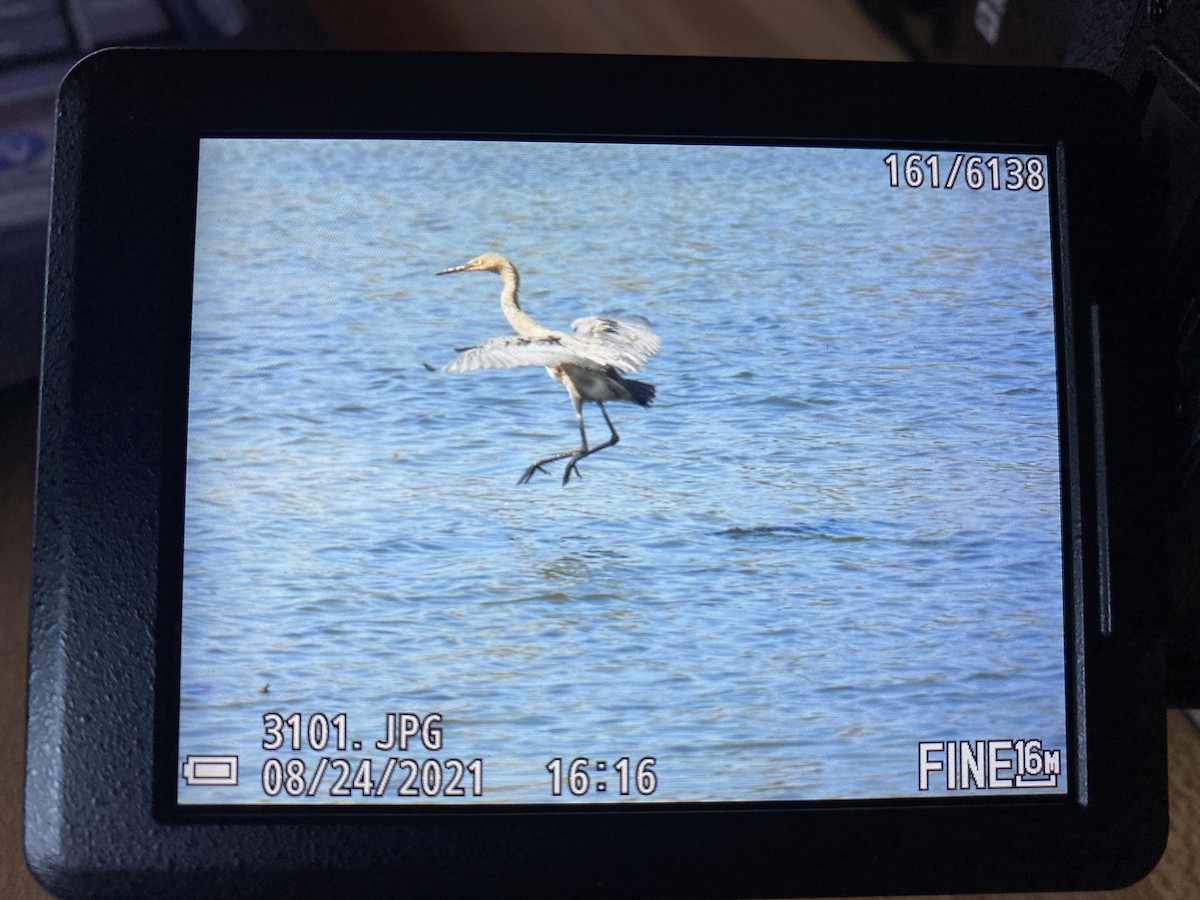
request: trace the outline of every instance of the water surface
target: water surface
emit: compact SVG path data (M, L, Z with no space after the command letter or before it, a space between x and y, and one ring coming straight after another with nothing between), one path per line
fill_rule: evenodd
M1065 748L1062 576L1051 271L1046 193L889 189L881 150L207 139L202 146L189 426L180 754L240 754L238 787L181 787L182 802L260 802L262 758L369 755L263 751L263 713L347 713L354 738L371 747L388 712L442 713L445 747L399 755L485 761L485 802L548 802L551 758L656 758L657 800L802 799L915 796L918 740L1032 738ZM453 375L439 369L461 348L506 332L495 274L433 275L489 249L509 255L521 269L524 307L551 328L588 314L642 314L655 323L664 347L639 376L658 388L654 407L609 406L622 442L581 463L582 479L562 488L558 473L515 485L525 466L578 440L568 396L540 367ZM607 428L591 406L588 433L600 441Z

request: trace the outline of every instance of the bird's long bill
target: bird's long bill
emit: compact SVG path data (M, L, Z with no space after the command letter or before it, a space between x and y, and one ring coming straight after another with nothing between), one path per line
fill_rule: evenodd
M468 264L458 266L439 271L435 275L443 275L463 271L468 269Z

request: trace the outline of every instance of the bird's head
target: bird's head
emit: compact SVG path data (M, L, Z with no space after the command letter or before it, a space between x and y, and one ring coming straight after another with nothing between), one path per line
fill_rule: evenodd
M462 265L437 272L436 274L441 275L465 271L489 271L498 272L504 267L512 268L511 264L504 256L489 251L477 257Z

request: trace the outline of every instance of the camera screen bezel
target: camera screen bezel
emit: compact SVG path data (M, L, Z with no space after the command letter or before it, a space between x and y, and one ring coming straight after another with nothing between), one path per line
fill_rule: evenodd
M43 382L31 676L27 840L30 863L47 884L68 892L84 878L205 894L217 890L264 891L285 883L309 888L407 884L416 892L500 884L513 890L752 895L1110 887L1146 871L1166 840L1164 735L1153 626L1163 582L1147 502L1156 419L1142 399L1162 387L1153 366L1144 365L1152 325L1138 301L1132 131L1115 87L1088 73L851 64L611 57L297 54L106 51L87 59L67 79L60 100ZM764 143L905 148L991 148L1045 153L1052 161L1063 472L1072 782L1069 798L853 802L759 805L414 810L180 807L175 803L184 459L197 154L203 136L331 136Z

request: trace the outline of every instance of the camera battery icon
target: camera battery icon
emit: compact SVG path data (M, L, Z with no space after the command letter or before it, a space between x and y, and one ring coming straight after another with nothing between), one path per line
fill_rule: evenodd
M238 785L238 756L211 756L189 755L183 764L182 773L184 781L187 785L234 786Z

